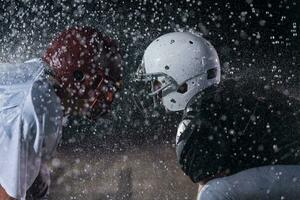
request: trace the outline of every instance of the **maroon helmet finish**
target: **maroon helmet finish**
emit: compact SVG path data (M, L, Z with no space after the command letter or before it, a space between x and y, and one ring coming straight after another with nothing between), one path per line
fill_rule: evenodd
M92 117L105 113L109 111L115 94L120 88L122 81L122 61L120 52L116 42L95 29L88 27L73 27L62 32L57 35L50 44L43 56L43 60L49 65L54 77L59 83L64 92L70 97L70 108L73 113L78 114L78 113Z

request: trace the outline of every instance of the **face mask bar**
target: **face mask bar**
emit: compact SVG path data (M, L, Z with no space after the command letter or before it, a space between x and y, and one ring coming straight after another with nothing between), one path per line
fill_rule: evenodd
M96 95L93 97L95 98L91 105L90 111L92 115L91 118L96 118L101 116L106 113L110 108L110 104L112 103L114 96L114 95L117 90L115 85L113 81L108 80L104 79L101 79L101 80L98 84L95 90L96 91ZM106 109L100 106L106 106L104 105L108 105ZM100 112L99 111L99 106L101 107Z
M135 75L134 76L134 81L137 82L151 82L152 88L151 87L151 91L149 94L150 96L154 96L161 92L161 91L170 89L173 86L175 90L178 86L175 80L171 77L163 73L148 73L147 75L143 64L143 62L139 67ZM155 88L153 83L155 80L159 81L161 84L162 85L158 88L157 89Z
M133 76L132 80L136 83L141 82L145 83L146 87L145 86L143 90L147 88L148 88L149 93L145 92L145 93L149 98L149 103L153 105L150 107L144 105L144 97L142 102L139 94L132 93L132 97L133 101L137 107L146 118L150 116L148 112L150 111L154 108L154 112L159 109L162 101L162 96L167 94L168 93L173 91L177 89L177 84L175 80L167 75L163 73L150 73L146 74L145 69L142 62L137 71ZM152 116L151 112L150 113Z

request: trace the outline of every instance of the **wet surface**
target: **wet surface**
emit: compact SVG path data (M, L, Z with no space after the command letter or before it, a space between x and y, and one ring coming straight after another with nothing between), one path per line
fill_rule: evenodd
M108 149L104 147L96 148L92 150L87 148L75 149L70 146L59 149L55 158L51 161L52 175L52 182L50 199L78 199L101 200L117 199L130 200L136 200L141 199L145 200L160 199L195 199L197 190L197 185L191 182L187 176L185 176L176 163L175 149L171 142L163 143L152 145L147 144L129 146L125 149L119 150L118 148Z

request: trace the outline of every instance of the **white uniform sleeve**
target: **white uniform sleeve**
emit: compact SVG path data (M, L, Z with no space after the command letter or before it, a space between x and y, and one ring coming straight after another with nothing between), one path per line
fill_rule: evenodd
M231 176L220 178L214 179L208 182L201 190L198 195L197 200L224 200L228 199L233 200L246 200L261 199L265 200L270 199L270 200L277 199L296 200L300 199L300 165L276 165L274 166L267 166L255 168L243 171L238 173Z
M0 181L1 186L5 189L8 194L13 197L21 200L25 199L26 191L32 184L39 172L42 161L50 157L55 149L61 136L61 127L62 113L60 103L51 86L45 79L35 79L32 81L27 81L21 84L20 82L7 86L0 85L1 94L0 95ZM13 79L8 81L11 83Z
M38 152L38 148L42 148L42 158L43 160L51 158L60 140L61 136L62 127L63 119L63 115L61 105L59 99L55 93L53 88L45 78L44 80L36 81L32 89L32 100L36 116L39 123L41 134L43 137L41 143L36 142L35 147Z

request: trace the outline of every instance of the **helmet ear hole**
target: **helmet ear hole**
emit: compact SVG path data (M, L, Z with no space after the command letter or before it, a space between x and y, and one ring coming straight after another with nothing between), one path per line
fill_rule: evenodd
M78 70L74 71L73 74L74 80L80 82L84 80L84 73L82 71Z
M183 94L187 92L188 88L188 87L187 83L185 83L180 86L179 87L177 90L177 92Z
M207 72L207 79L211 79L216 78L217 74L217 68L212 68L214 69L209 69Z

